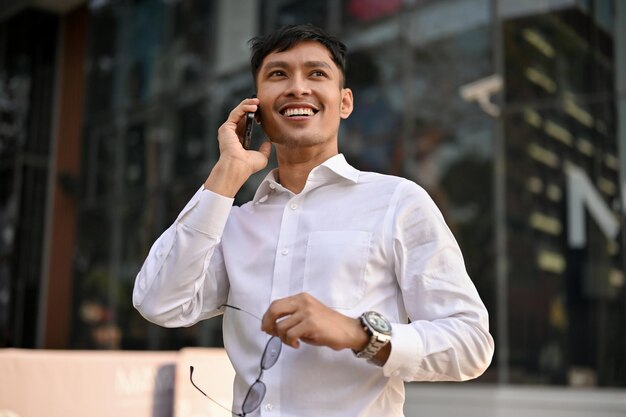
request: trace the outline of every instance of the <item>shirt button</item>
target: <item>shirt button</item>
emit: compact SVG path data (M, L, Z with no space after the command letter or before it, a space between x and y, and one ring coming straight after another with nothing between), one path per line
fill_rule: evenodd
M287 255L289 252L290 251L286 248L284 248L283 250L282 248L281 254L283 255Z
M268 411L272 411L273 409L273 405L269 403L265 405L265 410Z
M274 190L276 188L275 184L271 183L270 182L269 187L270 189Z
M292 210L296 210L298 208L298 204L294 203L293 202L290 206L290 207Z

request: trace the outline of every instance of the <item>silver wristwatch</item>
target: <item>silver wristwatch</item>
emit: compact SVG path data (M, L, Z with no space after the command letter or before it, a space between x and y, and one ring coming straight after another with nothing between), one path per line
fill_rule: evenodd
M371 360L391 339L391 334L392 328L390 322L383 316L379 313L374 311L367 311L360 316L359 318L364 329L370 337L369 343L360 352L353 351L356 357Z

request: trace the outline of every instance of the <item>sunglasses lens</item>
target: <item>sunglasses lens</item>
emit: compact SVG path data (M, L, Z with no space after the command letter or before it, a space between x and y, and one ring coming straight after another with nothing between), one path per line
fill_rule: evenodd
M257 409L260 405L265 395L266 391L266 387L264 383L260 381L257 381L251 386L245 399L242 408L243 413L246 414L250 413Z
M280 338L273 336L268 342L267 344L261 360L261 369L266 370L270 368L275 364L279 357L281 351L282 345Z

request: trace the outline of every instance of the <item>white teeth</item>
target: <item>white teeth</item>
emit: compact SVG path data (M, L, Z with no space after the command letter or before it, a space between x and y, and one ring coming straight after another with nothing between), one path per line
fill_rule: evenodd
M311 116L315 115L313 109L309 108L290 108L284 111L284 115L288 117L295 116Z

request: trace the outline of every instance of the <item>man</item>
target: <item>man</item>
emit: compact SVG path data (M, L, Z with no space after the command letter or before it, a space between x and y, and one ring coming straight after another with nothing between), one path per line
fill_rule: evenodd
M404 381L459 381L477 377L489 366L493 352L493 340L488 331L488 314L465 269L462 254L436 206L421 187L405 179L355 170L338 152L338 125L353 111L353 94L344 84L346 46L310 24L283 28L272 34L252 39L252 69L258 97L242 100L218 131L220 157L203 185L174 222L155 243L135 283L133 304L147 319L164 326L186 326L223 313L224 344L235 369L233 411L238 412L251 385L259 375L259 361L269 335L278 336L286 346L274 366L262 374L267 390L256 413L286 416L403 416ZM251 202L233 208L233 197L249 177L266 166L273 145L279 167L266 176ZM246 112L254 112L269 140L256 151L243 149L241 140ZM242 310L224 308L224 303Z

